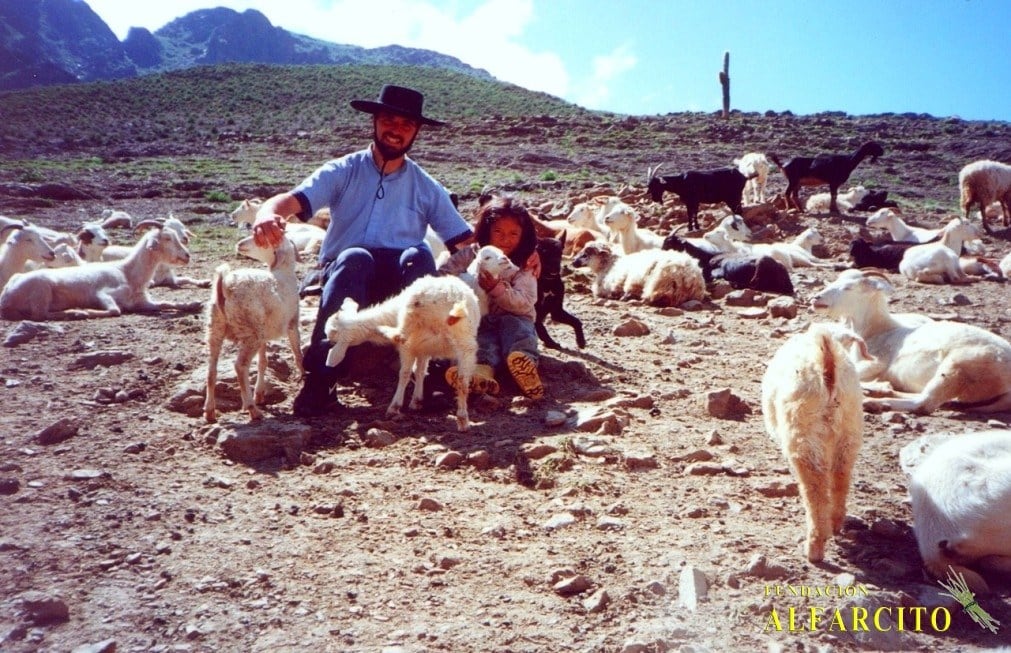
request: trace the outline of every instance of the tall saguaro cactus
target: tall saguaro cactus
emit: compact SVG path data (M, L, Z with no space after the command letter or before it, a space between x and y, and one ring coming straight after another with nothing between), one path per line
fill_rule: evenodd
M730 54L728 50L724 53L723 66L723 70L719 74L719 78L722 89L722 96L723 104L722 117L728 120L730 111L730 91L729 62Z

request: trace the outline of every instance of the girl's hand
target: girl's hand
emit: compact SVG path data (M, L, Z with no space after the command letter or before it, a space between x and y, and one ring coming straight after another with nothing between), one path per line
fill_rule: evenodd
M542 268L539 253L535 250L527 260L524 266L524 269L530 271L534 278L539 278Z
M498 279L490 273L483 270L479 272L478 281L479 286L486 292L490 292L498 283Z

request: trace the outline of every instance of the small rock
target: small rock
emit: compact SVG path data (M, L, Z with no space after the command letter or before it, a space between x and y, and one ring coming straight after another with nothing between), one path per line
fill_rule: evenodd
M694 611L700 601L706 601L709 584L704 573L700 570L692 566L688 566L683 569L680 575L679 588L679 604L688 609Z
M798 308L797 303L794 297L782 296L773 299L766 305L770 315L775 318L793 319L798 315Z
M97 643L82 645L73 649L72 653L115 653L117 649L116 640L114 639L107 639Z
M649 650L649 644L635 640L631 640L626 642L625 642L620 650L620 653L647 653Z
M595 592L589 597L583 601L583 606L586 611L590 613L595 613L603 611L611 601L610 597L606 590L602 588Z
M558 451L558 447L552 444L542 442L540 443L528 443L521 446L521 450L528 459L533 460L538 460L543 458Z
M790 482L784 483L783 481L775 480L761 486L755 488L757 492L766 497L770 498L793 497L799 496L799 485L795 482Z
M41 430L34 435L33 439L42 445L49 445L59 443L67 440L77 435L80 427L79 421L75 418L66 417L59 420Z
M547 411L544 417L544 424L549 427L556 427L565 424L568 419L566 413L559 411Z
M450 469L455 469L463 462L464 456L460 452L454 451L448 451L438 456L435 461L435 465L437 468Z
M588 579L582 575L576 575L562 580L554 584L553 588L555 592L562 596L571 596L582 593L590 589L592 585Z
M623 465L626 470L632 471L641 470L658 469L660 466L655 454L651 452L625 452L623 456Z
M614 328L612 332L615 337L639 337L647 335L651 332L648 326L643 322L635 318L631 318Z
M0 495L12 495L17 493L20 488L20 481L15 478L0 478Z
M956 293L951 297L950 302L952 305L959 306L967 306L972 304L972 302L965 294L961 293Z
M567 512L565 513L561 513L550 518L543 526L546 530L557 530L573 524L577 521L575 516Z
M751 414L752 410L743 400L732 392L728 387L724 389L710 392L706 396L706 408L709 415L722 419L739 419L747 414Z
M610 531L618 531L624 529L625 525L623 521L614 517L602 516L597 521L596 526L597 530Z
M69 620L69 606L61 599L36 591L27 591L17 599L29 620L36 625L44 625L65 622Z
M395 443L397 439L394 434L387 430L376 428L369 428L362 440L364 445L371 448L381 448L389 446Z
M673 457L671 461L678 462L703 462L712 460L715 456L710 452L706 450L697 450L687 454Z
M763 554L757 554L750 560L745 572L746 574L755 577L766 580L774 580L787 578L791 572L781 565L770 564Z
M425 497L419 500L416 506L417 510L434 512L443 510L443 505L439 502L431 498Z
M685 469L685 475L697 475L699 476L723 474L726 470L722 464L712 463L694 463L689 465Z
M466 458L466 463L478 470L485 470L490 468L491 464L491 456L488 451L482 450L478 450L468 454Z

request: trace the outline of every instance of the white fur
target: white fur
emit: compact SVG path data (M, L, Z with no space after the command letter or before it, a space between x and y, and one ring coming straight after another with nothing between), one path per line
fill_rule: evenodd
M858 270L847 270L812 298L812 307L837 319L844 320L865 340L870 353L879 360L875 365L858 365L862 381L876 380L875 389L885 386L884 398L866 398L864 407L879 410L894 410L930 414L948 402L963 402L957 408L982 412L999 412L1011 409L1011 344L999 336L976 326L946 321L936 321L919 314L892 316L887 309L888 296L894 289L881 273Z
M693 299L700 300L705 297L705 285L701 270L696 260L683 252L658 249L650 249L622 256L615 251L615 246L599 241L588 243L571 265L575 267L589 267L595 274L593 293L595 297L624 299L641 298L649 304L676 306Z
M300 374L304 372L300 343L298 281L295 272L297 257L295 246L289 238L283 238L276 249L258 247L251 236L236 244L236 252L267 264L268 269L233 269L225 263L216 269L205 319L208 354L206 393L204 408L205 419L210 422L217 420L215 395L218 361L224 339L237 342L238 350L235 366L243 409L248 411L251 420L262 419L262 413L256 405L263 401L266 389L266 343L286 334ZM254 352L258 358L258 371L254 395L249 388L249 368Z
M615 239L622 251L626 255L649 249L662 249L663 241L662 237L646 229L637 227L637 214L629 205L622 205L613 209L603 217L603 221L615 235Z
M27 261L52 261L55 257L53 249L47 242L42 233L34 226L28 226L22 227L12 226L0 231L0 238L6 237L0 245L0 289L4 288L13 275L24 270Z
M189 253L172 230L158 229L143 235L128 257L121 261L95 263L78 267L37 270L20 274L11 279L0 295L0 317L11 320L37 320L117 316L124 312L139 312L171 309L187 311L199 309L200 303L155 302L146 293L157 264L186 265L189 261Z
M780 262L788 271L792 271L795 267L833 267L832 263L818 260L810 251L813 246L822 242L822 238L819 232L813 228L808 228L790 242L770 243L739 244L731 241L724 232L713 230L703 237L717 247L721 252L736 255L768 256Z
M972 279L961 269L959 257L964 241L978 239L981 235L977 226L959 218L955 218L942 230L940 241L912 246L904 253L899 265L899 271L909 279L923 283L943 284L948 283L969 283Z
M863 185L857 185L845 191L840 191L837 195L837 207L841 210L847 211L851 210L865 197L870 193ZM805 204L806 213L826 213L830 211L831 197L830 192L823 192L814 194L808 198Z
M948 436L934 434L920 438L903 448L900 459L910 477L909 488L917 543L926 568L933 576L943 579L949 575L949 567L964 578L969 588L976 594L989 593L989 586L978 570L986 569L1011 573L1011 521L1006 514L1011 502L1011 430L992 430Z
M474 259L465 272L459 275L474 291L478 298L481 316L487 315L489 310L487 294L479 285L478 278L483 271L495 278L502 280L509 279L520 270L498 247L487 245L479 249Z
M732 161L737 166L739 171L744 175L747 180L743 192L743 196L746 200L750 197L752 204L766 202L765 189L771 166L770 162L764 153L752 152Z
M887 229L893 241L900 242L907 242L926 243L938 237L944 228L930 229L907 225L895 210L886 207L879 210L867 218L866 223L867 227L878 227Z
M994 202L999 202L1003 213L1003 226L1008 226L1011 219L1011 165L991 160L980 160L968 164L962 168L959 174L960 202L965 219L968 220L971 208L974 204L978 205L984 227L989 231L985 213L987 206Z
M850 487L853 469L862 440L863 413L861 387L854 363L846 353L848 346L855 345L866 354L866 347L862 338L845 327L831 324L812 324L807 331L793 336L783 344L770 361L762 380L762 407L765 426L770 437L779 444L798 483L807 523L806 554L809 561L816 562L824 558L826 541L841 530L846 512L846 499Z

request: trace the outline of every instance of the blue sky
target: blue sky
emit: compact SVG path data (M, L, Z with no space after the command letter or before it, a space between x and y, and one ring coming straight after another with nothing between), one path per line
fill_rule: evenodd
M913 112L975 120L1011 120L1011 58L1006 53L1007 31L1011 21L1011 0L858 0L813 2L809 0L347 0L178 0L153 3L134 0L86 0L122 40L131 25L153 30L190 11L218 6L259 9L275 26L329 41L372 47L393 44L431 49L454 56L501 79L536 91L543 91L588 108L634 115L720 110L722 99L718 78L725 50L730 52L731 107L745 111L790 110L799 115L831 110L856 114Z

